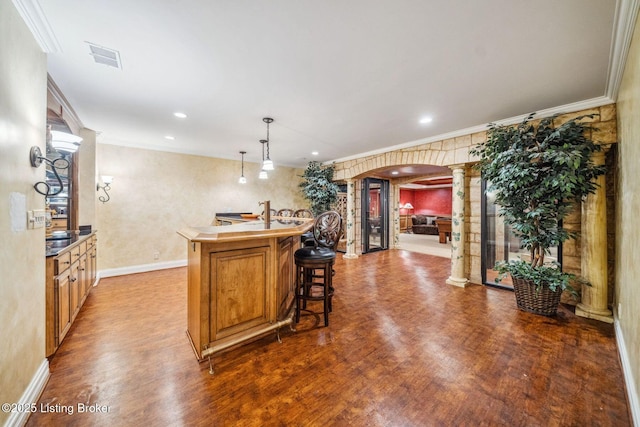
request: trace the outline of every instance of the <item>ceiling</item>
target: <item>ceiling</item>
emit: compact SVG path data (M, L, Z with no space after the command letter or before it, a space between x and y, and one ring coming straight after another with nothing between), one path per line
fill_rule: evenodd
M594 99L601 104L612 102L611 83L616 60L616 0L393 0L270 0L194 0L190 1L124 0L15 0L39 11L40 32L48 32L48 71L85 126L99 132L98 143L111 144L240 160L239 150L247 151L245 162L260 162L267 128L262 117L273 117L270 129L270 158L278 165L302 167L310 160L328 161L388 150L390 146L408 146L464 129L515 116ZM90 53L89 43L119 51L122 69L96 63ZM188 114L184 120L172 116L177 111ZM433 118L429 124L418 123L425 116Z

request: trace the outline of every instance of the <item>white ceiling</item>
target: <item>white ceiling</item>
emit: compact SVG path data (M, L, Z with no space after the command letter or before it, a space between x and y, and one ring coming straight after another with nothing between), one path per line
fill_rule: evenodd
M54 52L48 54L48 71L86 127L100 132L98 142L240 160L239 150L247 150L246 161L259 161L267 127L261 118L272 116L270 154L276 165L303 166L310 160L333 160L407 144L502 119L592 99L609 100L615 47L616 0L313 0L201 0L183 1L151 0L21 0L40 7L44 27L48 23ZM122 70L94 63L87 41L121 52ZM427 115L434 117L431 125L419 124L419 119ZM188 114L187 120L174 118L175 110ZM172 142L165 135L176 136Z

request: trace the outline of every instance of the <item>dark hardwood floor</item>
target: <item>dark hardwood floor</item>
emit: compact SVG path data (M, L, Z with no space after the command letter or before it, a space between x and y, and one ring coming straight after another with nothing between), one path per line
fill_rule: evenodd
M612 325L576 317L569 307L561 307L557 318L547 318L519 311L512 292L473 285L464 289L445 285L451 260L394 249L365 255L355 260L343 260L339 254L334 282L336 290L329 328L322 327L321 316L306 315L293 333L283 329L281 345L273 335L214 357L215 375L209 376L207 363L198 364L186 337L186 268L103 279L91 293L65 341L50 362L51 376L37 407L61 410L72 406L74 414L37 412L28 421L29 426L264 426L460 426L631 426L622 373ZM109 410L105 413L78 412L78 403Z

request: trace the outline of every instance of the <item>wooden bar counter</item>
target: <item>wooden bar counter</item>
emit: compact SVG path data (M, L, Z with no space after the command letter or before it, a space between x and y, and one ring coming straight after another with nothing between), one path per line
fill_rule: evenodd
M188 240L188 326L187 333L197 357L200 362L218 352L257 338L292 322L295 288L294 251L300 247L300 235L313 226L313 219L272 217L267 227L264 221L259 220L226 226L188 227L177 232Z

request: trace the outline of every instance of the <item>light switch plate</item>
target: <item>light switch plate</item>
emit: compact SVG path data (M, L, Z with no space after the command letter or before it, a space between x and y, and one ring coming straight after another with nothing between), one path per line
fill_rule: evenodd
M29 229L44 228L46 223L46 217L45 210L41 209L32 210L27 212L27 225Z

